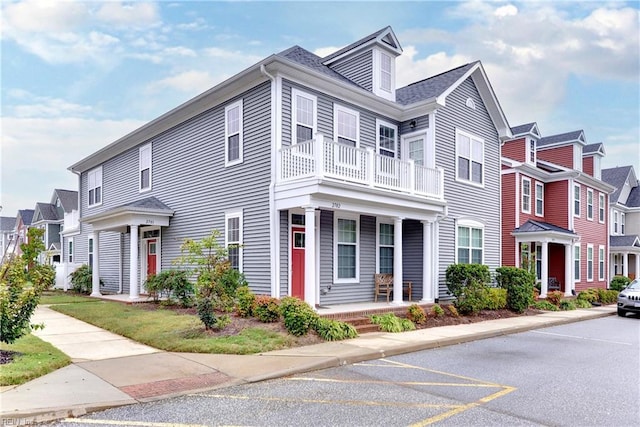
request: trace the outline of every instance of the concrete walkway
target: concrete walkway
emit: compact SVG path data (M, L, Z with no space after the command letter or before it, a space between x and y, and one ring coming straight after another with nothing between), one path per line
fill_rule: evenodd
M368 360L475 340L612 315L616 309L615 305L574 311L550 312L538 315L508 318L470 324L423 329L404 333L368 333L352 340L324 343L246 356L236 355L202 354L164 352L132 341L44 307L37 308L33 323L45 322L46 328L35 333L42 339L49 342L71 357L73 364L17 387L4 387L0 395L0 414L3 424L22 425L80 415L105 408L154 400L222 387L265 380Z

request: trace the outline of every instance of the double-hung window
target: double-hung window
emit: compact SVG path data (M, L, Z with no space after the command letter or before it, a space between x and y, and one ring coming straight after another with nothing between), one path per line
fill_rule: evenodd
M522 177L522 197L521 206L522 212L527 213L531 213L531 178Z
M581 257L581 249L580 244L576 244L574 247L574 280L578 283L581 279L581 263L580 265Z
M336 218L335 223L335 244L334 251L335 264L334 268L336 281L343 281L350 282L359 280L359 241L358 220L353 218Z
M457 263L464 264L483 264L483 227L479 224L463 222L459 222L457 229Z
M580 217L581 205L581 186L578 184L574 184L574 216L579 217Z
M243 101L240 100L225 107L225 165L228 166L239 163L242 163L243 159Z
M617 235L618 234L619 216L618 211L614 211L613 220L613 233Z
M337 142L355 147L358 146L359 136L359 113L355 111L339 105L335 105L334 110L334 134Z
M379 248L379 266L378 273L393 273L394 247L394 224L380 223L379 228L378 244Z
M465 181L476 184L483 185L484 143L482 139L460 130L456 130L456 156L457 160L456 167L457 168L456 175L458 180Z
M598 257L599 267L598 271L599 271L598 277L600 281L601 281L605 280L605 247L601 245L599 247Z
M87 176L88 190L88 205L91 206L100 205L102 202L102 168L101 166L88 172Z
M621 235L624 235L625 233L625 213L621 213L620 216L620 231Z
M527 156L529 163L536 165L536 143L535 139L529 139L528 148L528 158Z
M599 222L604 224L605 220L605 196L603 193L599 193L599 203L598 207L599 211Z
M139 192L147 191L151 189L151 181L152 159L152 144L147 144L144 146L139 148Z
M594 249L592 244L588 244L587 247L587 281L593 281L594 265Z
M294 144L312 140L316 132L316 113L317 97L292 88L292 140Z
M593 220L594 210L594 201L593 199L594 193L592 189L587 189L587 219L589 220Z
M88 264L91 269L93 268L94 248L94 240L91 236L88 239Z
M243 215L242 211L235 211L233 212L229 212L225 214L225 246L228 252L228 258L232 268L238 271L242 272L242 250L243 228Z
M544 186L541 182L536 182L535 187L535 214L538 216L544 216Z
M377 151L380 155L390 157L398 157L398 147L397 126L381 120L376 120L377 130Z

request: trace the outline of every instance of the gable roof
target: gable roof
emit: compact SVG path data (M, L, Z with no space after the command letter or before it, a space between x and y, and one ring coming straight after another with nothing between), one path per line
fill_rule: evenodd
M393 31L390 26L388 26L350 44L327 56L322 59L323 64L328 65L352 53L355 53L376 44L383 47L397 56L402 53L402 49Z
M327 66L323 64L322 59L318 56L301 47L296 45L275 55L278 57L282 57L315 70L330 77L358 87L361 87L351 80Z
M4 217L0 217L0 231L10 231L14 230L16 221L16 217L6 217L2 216Z
M18 215L16 219L21 218L24 225L27 225L25 226L31 225L34 213L34 210L30 209L23 209L18 211Z
M38 202L35 207L33 219L32 220L36 222L43 221L55 221L59 219L56 207L52 204L48 203Z
M609 240L610 246L615 247L640 247L640 238L636 235L626 235L622 236L610 236Z
M539 133L536 122L532 122L525 124L516 126L511 128L511 131L514 137L519 136L530 134L533 134L539 137Z
M606 155L603 142L598 142L600 143L589 144L583 147L583 156L594 154L598 154L602 156Z
M617 203L622 189L629 176L633 171L633 166L623 166L619 167L604 169L601 170L601 180L615 187L615 191L610 196L610 203L614 204Z
M540 221L528 220L518 228L514 229L514 233L533 232L554 232L576 236L576 234L572 231L555 225L550 223Z
M586 143L583 130L578 130L564 133L541 138L537 143L537 148L560 145L577 142L584 146Z
M52 198L51 203L55 203L56 195L59 200L64 212L68 213L72 211L78 209L78 192L76 191L60 189L55 189Z
M396 90L396 101L402 105L406 105L432 98L437 98L453 85L470 70L473 65L479 63L479 61L466 64L445 72L411 84Z

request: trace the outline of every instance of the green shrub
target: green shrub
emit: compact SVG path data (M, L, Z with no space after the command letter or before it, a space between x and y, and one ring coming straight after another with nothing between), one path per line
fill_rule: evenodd
M230 268L223 272L220 276L218 280L218 293L232 299L236 296L237 289L244 286L249 286L243 274L237 270Z
M561 291L552 291L547 293L547 295L546 300L555 305L558 306L560 305L560 301L564 298L564 293Z
M492 310L499 310L507 308L507 290L500 288L488 288L486 294L484 298L485 302L485 309Z
M455 297L459 298L465 294L465 288L473 282L477 282L485 284L490 282L490 275L488 266L479 264L453 264L448 266L446 273L446 283L450 293Z
M167 296L170 303L174 303L174 297L184 307L189 307L193 305L193 300L195 289L193 285L189 280L187 271L183 270L165 270L157 274L149 276L145 282L145 287L156 302L163 295Z
M376 315L371 315L370 318L372 323L378 325L382 331L389 332L401 332L415 329L415 324L407 319L402 319L398 318L395 314L391 313L384 314Z
M558 306L555 305L548 301L544 300L540 300L533 303L532 307L539 310L550 311L557 311L559 310Z
M577 298L574 302L577 308L591 308L592 306L592 304L586 300Z
M599 298L599 301L603 304L612 304L617 302L617 297L619 292L615 290L609 290L598 288L597 290Z
M572 300L564 299L560 301L559 305L559 309L563 311L576 310L576 305Z
M47 290L52 288L55 283L55 276L56 272L55 267L51 265L39 264L35 264L28 270L27 275L29 281L36 287L43 290Z
M72 286L72 289L76 292L83 294L90 294L92 291L92 269L86 264L85 263L69 275ZM103 286L103 282L100 278L100 286Z
M609 288L612 290L621 291L628 286L628 285L631 281L628 277L624 276L618 276L620 275L616 276L611 280Z
M484 283L478 282L473 279L466 285L464 293L453 303L461 313L474 315L478 313L487 306L487 298L489 286Z
M446 314L445 313L441 306L439 304L435 304L432 306L430 311L433 316L437 318L442 317Z
M426 322L427 318L426 314L423 308L416 304L413 304L408 307L406 315L408 319L417 324L422 324Z
M525 269L514 267L501 267L496 270L496 280L499 286L507 290L506 301L506 308L517 313L523 313L527 308L533 304L536 289L535 286L535 274Z
M599 301L599 295L596 289L594 288L589 288L587 289L582 291L578 294L577 299L586 301L590 303Z
M221 330L232 322L228 315L216 316L215 309L211 297L202 297L197 299L197 314L205 326L205 330Z
M457 309L454 305L450 304L449 303L446 307L451 315L451 316L456 318L459 317L459 313Z
M314 323L315 329L319 336L326 341L335 341L354 338L358 336L356 329L351 325L347 323L335 320L324 318L318 318Z
M247 318L253 316L253 309L255 302L255 296L248 286L240 286L236 291L236 311L239 316Z
M252 311L254 316L259 320L264 323L270 323L278 321L280 318L280 314L279 299L264 295L258 295L255 299L255 304Z
M280 312L284 320L285 327L289 333L295 336L300 336L305 335L318 319L317 313L305 302L295 297L288 296L281 299L280 304Z

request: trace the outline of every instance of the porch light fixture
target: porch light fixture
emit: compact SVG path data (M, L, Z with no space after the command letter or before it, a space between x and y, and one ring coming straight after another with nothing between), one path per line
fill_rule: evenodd
M410 123L410 128L413 129L415 128L417 124L416 120L412 120Z

